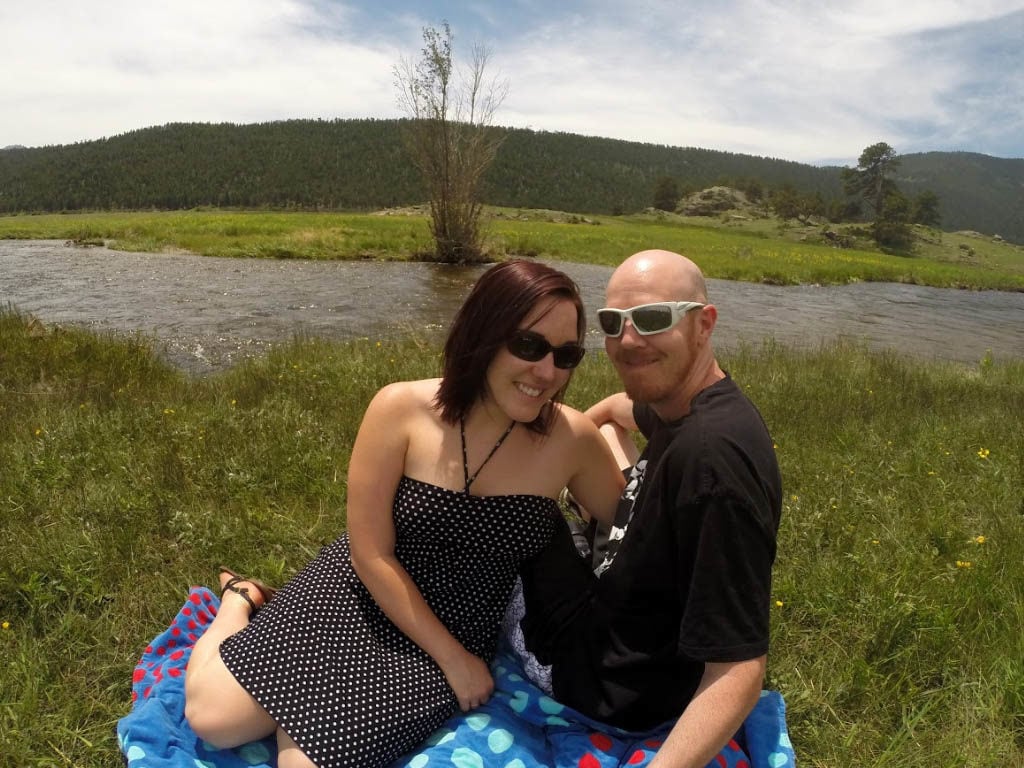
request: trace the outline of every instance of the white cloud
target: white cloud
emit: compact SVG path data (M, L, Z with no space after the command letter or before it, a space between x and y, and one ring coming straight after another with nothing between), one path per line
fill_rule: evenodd
M241 122L300 117L341 115L355 117L395 113L390 68L399 53L384 46L370 47L359 42L360 30L346 26L347 15L334 6L320 9L291 0L251 3L240 0L188 0L160 6L122 0L92 4L50 3L46 10L61 16L59 25L50 13L32 13L33 3L6 4L0 18L7 44L3 58L17 63L16 71L6 67L0 81L6 110L0 120L0 145L56 143L109 135L140 127L178 121L222 121Z
M506 68L516 73L508 111L518 124L687 146L693 145L803 160L856 157L864 146L885 139L904 152L940 147L919 147L920 139L936 140L930 128L950 121L950 93L971 77L974 47L924 51L915 43L921 36L968 22L974 25L1024 7L1023 3L881 3L787 3L746 0L739 2L686 5L649 2L630 7L630 16L618 15L612 7L590 16L556 20L514 46L506 45ZM1006 85L1019 95L1021 85Z
M179 121L243 122L306 117L384 117L397 115L391 69L401 56L417 57L422 26L450 18L458 49L479 40L494 50L493 67L510 79L511 90L496 123L681 146L696 146L813 162L824 159L853 162L864 146L886 140L900 152L955 148L1024 156L1024 74L1019 41L1024 38L1024 0L817 0L694 0L685 4L663 0L577 0L557 5L536 0L485 0L426 8L409 0L202 0L160 5L114 0L92 2L5 0L0 12L0 145L62 143L106 136L141 127Z

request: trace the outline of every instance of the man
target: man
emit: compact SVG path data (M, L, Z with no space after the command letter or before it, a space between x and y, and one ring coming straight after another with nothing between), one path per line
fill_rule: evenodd
M646 730L666 721L677 720L650 768L703 768L733 736L758 699L762 685L769 634L770 580L781 507L781 481L771 438L757 410L716 362L711 340L718 312L707 300L705 282L695 263L668 251L643 251L628 258L612 275L607 288L607 307L598 312L609 356L626 390L598 403L589 412L632 469L607 546L599 548L590 564L578 557L568 531L523 572L526 615L522 623L528 649L550 666L554 698L593 718L631 730ZM648 441L638 458L627 434L638 426Z

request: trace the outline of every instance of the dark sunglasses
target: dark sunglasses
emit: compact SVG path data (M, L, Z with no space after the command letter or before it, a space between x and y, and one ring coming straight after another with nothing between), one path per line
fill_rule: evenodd
M561 369L573 369L580 363L585 353L584 347L574 342L567 343L554 348L543 335L527 330L516 330L506 343L509 352L519 359L530 362L536 362L542 360L549 352L553 354L553 362L555 367Z
M691 310L705 306L702 302L684 301L682 302L657 302L636 306L628 309L602 308L597 311L598 320L604 335L611 337L619 337L623 332L625 321L628 317L638 335L651 335L664 332L672 328Z

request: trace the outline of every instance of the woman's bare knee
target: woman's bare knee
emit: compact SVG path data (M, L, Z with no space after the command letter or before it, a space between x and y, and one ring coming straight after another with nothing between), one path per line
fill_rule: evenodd
M232 748L273 734L278 727L267 712L241 686L218 658L215 663L210 663L195 669L190 666L186 674L185 689L185 717L194 732L205 741L219 748Z
M278 727L265 711L246 708L234 709L230 704L223 702L213 703L201 701L190 701L186 698L185 709L185 717L193 731L204 741L220 749L229 749L270 736Z
M221 714L215 707L205 706L203 702L193 700L186 698L184 713L189 725L199 738L205 742L219 749L228 749L238 746L242 743L231 743L232 730L229 723L225 722Z
M277 764L278 768L316 768L315 764L311 761L309 757L304 753L284 730L279 728L277 732L278 756L278 760Z

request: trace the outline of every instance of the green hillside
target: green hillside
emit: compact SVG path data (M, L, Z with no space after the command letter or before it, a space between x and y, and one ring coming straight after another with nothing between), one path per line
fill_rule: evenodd
M908 193L917 193L925 189L933 190L943 202L941 208L944 230L972 230L991 235L997 234L1013 242L1024 243L1024 159L1002 159L975 153L961 152L945 153L934 152L900 156L901 163L896 174L896 183Z
M175 124L138 130L102 140L60 146L0 149L0 213L221 207L363 211L412 204L426 198L421 184L404 151L400 136L401 120L296 120L247 125L221 124ZM486 183L485 201L492 205L603 214L633 213L650 206L657 181L666 176L676 179L681 189L697 189L716 184L754 180L767 191L789 185L801 193L827 200L843 199L840 169L696 148L684 148L521 129L494 128L506 137ZM930 188L939 195L944 230L974 230L1024 244L1024 162L965 153L931 153L903 156L897 182L909 196Z

